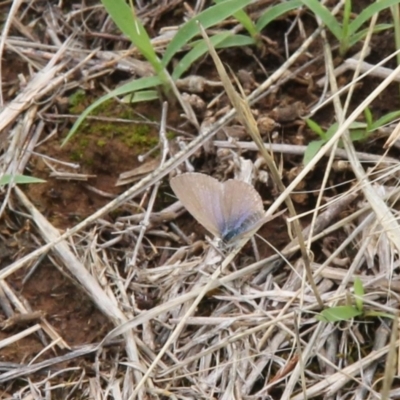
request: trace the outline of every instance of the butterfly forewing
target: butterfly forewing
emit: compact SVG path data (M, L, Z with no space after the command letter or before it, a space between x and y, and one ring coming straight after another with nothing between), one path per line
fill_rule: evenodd
M170 181L171 187L178 198L184 206L193 216L200 223L210 232L219 238L224 225L224 215L222 209L223 197L223 191L222 184L210 176L198 173L187 173L175 177Z

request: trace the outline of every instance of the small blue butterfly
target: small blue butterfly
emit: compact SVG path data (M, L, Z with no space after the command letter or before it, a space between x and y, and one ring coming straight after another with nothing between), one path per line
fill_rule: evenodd
M242 237L247 233L260 227L264 222L264 210L262 200L258 192L251 185L239 180L232 179L222 183L215 179L207 175L199 173L186 173L175 177L170 182L171 186L176 196L197 221L216 237L221 239L225 242L232 242Z

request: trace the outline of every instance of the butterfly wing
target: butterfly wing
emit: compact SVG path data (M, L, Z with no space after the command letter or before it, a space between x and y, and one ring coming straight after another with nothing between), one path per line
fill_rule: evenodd
M207 175L198 173L185 173L171 179L170 184L172 189L177 197L192 216L210 232L217 237L221 237L221 231L225 225L224 215L222 206L223 204L223 196L224 192L223 185L215 179Z
M261 197L252 185L242 181L236 180L229 180L224 183L224 192L222 205L221 209L223 210L225 224L221 231L221 235L224 240L229 242L236 237L240 237L244 234L253 229L260 223L264 215L264 209Z

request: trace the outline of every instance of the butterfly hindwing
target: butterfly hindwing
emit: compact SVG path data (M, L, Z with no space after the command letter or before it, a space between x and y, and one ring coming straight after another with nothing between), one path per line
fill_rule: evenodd
M224 212L225 228L222 234L224 240L228 241L235 237L244 233L254 228L257 222L263 218L264 210L262 200L259 194L253 186L242 181L236 180L227 180L224 184L223 208Z

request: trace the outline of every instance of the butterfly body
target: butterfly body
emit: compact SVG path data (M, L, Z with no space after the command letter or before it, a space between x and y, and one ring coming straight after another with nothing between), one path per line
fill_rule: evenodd
M198 173L186 173L173 178L170 183L175 194L185 207L193 216L200 223L215 236L221 239L225 242L230 242L241 237L261 224L264 214L262 199L254 187L242 181L232 179L222 183L207 175Z

